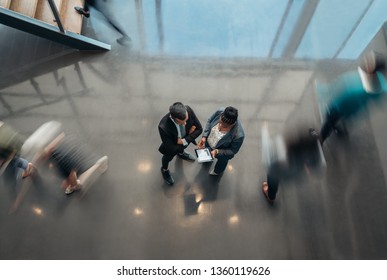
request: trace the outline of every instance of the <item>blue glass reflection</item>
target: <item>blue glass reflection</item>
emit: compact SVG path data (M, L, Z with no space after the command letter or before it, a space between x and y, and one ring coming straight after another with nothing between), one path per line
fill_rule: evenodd
M294 0L296 1L291 1L291 4L290 9L285 22L282 32L281 32L277 43L274 47L273 56L275 58L279 58L283 55L283 51L286 46L295 27L295 25L301 15L300 13L301 13L305 0Z
M211 0L197 0L193 1L185 0L167 0L162 2L162 15L165 40L164 49L165 54L181 56L239 57L266 57L270 50L271 46L287 4L285 0L242 0L238 1L230 0L215 1ZM150 19L156 14L150 7L151 3L145 2L148 7L144 11L144 17L147 22L147 31L154 36L151 26L154 21ZM159 52L158 44L150 44L148 50L152 54ZM155 43L154 38L147 37L151 42Z
M137 30L138 38L139 48L149 55L160 55L191 57L244 57L265 58L270 56L281 59L284 49L291 43L298 45L297 50L291 56L301 59L328 59L333 58L356 59L364 49L382 25L386 17L383 12L387 10L387 1L381 0L344 0L340 1L332 0L320 0L303 36L299 42L295 42L292 34L298 30L303 9L308 0L181 0L146 0L142 2L141 14L136 14L137 20ZM156 2L161 3L158 8Z
M333 58L336 52L352 29L368 4L368 1L360 0L343 0L339 1L333 0L323 0L325 1L320 1L318 6L302 41L296 53L296 58L315 58L313 59Z
M337 58L350 59L355 58L359 56L362 51L373 38L377 32L386 20L387 16L386 12L387 10L387 1L383 0L375 0L372 4L368 12L363 19L345 47L343 49Z

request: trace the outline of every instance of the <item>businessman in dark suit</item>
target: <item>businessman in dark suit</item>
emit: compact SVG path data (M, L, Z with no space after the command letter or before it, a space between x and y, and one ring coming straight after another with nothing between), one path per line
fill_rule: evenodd
M238 119L238 110L235 108L230 106L228 107L219 109L208 119L201 139L198 145L199 149L206 147L210 148L212 156L217 159L214 169L209 174L215 176L223 173L227 166L229 160L233 158L238 152L241 147L245 137L244 131L242 125Z
M191 143L196 144L195 140L202 132L202 125L191 108L179 102L175 102L169 109L169 113L164 116L161 120L158 127L162 143L159 148L159 152L163 154L161 172L164 179L168 185L174 185L174 180L168 168L169 162L177 155L184 160L192 161L196 160L194 156L184 151L187 146Z

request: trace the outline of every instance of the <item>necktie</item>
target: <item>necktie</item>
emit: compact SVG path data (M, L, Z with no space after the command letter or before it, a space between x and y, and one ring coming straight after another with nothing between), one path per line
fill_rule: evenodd
M179 124L179 129L181 134L181 138L184 138L186 134L185 127L186 126L180 125Z

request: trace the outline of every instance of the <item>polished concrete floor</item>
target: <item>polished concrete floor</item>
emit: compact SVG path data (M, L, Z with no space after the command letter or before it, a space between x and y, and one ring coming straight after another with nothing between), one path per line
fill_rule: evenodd
M260 57L187 56L150 53L143 36L134 36L135 27L126 28L133 41L131 46L119 46L115 41L119 34L107 32L108 26L102 26L97 15L93 20L93 10L91 19L85 23L85 33L112 44L112 51L103 53L82 53L0 25L1 49L0 111L0 118L27 136L46 121L57 120L93 148L96 154L109 156L109 169L84 196L80 192L66 196L60 188L61 179L49 170L41 170L38 178L24 180L15 186L1 179L0 196L0 259L387 259L387 190L386 186L387 158L385 123L387 119L384 104L374 108L350 127L349 139L330 138L324 147L327 168L321 176L281 185L277 200L272 207L265 201L260 187L266 171L262 163L261 126L266 121L272 135L286 133L305 127L319 127L319 121L313 87L315 79L328 80L345 71L354 69L356 62L352 60L326 60L268 59ZM209 166L175 159L169 165L177 183L171 187L165 185L160 174L161 155L158 151L160 140L157 127L159 121L174 101L186 103L194 109L203 125L212 112L220 107L230 105L238 107L246 135L244 144L221 178L208 177ZM11 204L24 192L19 208L11 212ZM168 36L164 37L163 45L168 46Z

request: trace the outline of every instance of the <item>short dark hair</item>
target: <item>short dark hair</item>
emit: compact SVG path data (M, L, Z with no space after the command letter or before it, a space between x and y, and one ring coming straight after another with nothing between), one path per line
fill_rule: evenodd
M169 107L169 111L171 115L172 118L176 118L180 120L185 120L187 112L187 110L184 104L180 102L176 102Z
M227 106L221 115L221 118L222 122L223 122L230 125L234 124L237 121L238 117L238 110L235 108L231 106Z

